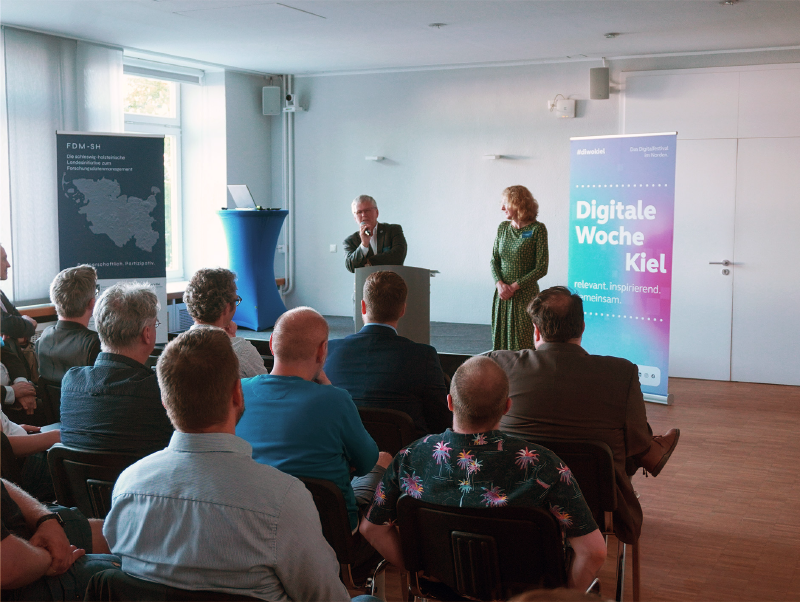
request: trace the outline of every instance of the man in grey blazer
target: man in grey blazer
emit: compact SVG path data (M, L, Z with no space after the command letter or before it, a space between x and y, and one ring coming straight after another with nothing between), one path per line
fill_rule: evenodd
M346 268L352 273L358 267L381 265L403 265L407 251L407 245L401 225L378 223L379 212L375 199L367 195L362 195L354 199L351 206L354 218L360 229L344 240L343 245L346 254L345 261Z
M606 442L613 452L619 505L614 515L616 537L626 543L635 543L641 533L642 511L629 477L641 466L653 476L658 475L677 445L680 431L674 428L662 436L654 436L648 423L636 365L623 358L590 355L580 345L585 326L582 299L564 287L552 287L540 293L528 306L528 313L533 321L535 350L496 351L489 354L509 375L512 409L501 419L500 430L537 442L537 437L591 440Z

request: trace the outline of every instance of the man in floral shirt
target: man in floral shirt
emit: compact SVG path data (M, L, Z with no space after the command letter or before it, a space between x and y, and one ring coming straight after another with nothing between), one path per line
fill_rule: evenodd
M500 418L512 407L508 392L508 380L503 370L490 358L474 357L461 366L453 377L447 404L453 413L453 427L438 435L429 435L413 443L398 453L375 492L374 500L360 526L361 533L387 560L402 568L402 555L398 531L395 525L397 500L403 493L435 504L469 507L528 506L546 508L558 519L567 541L575 553L569 576L570 587L586 589L605 560L606 552L605 542L568 467L554 454L545 448L498 431Z

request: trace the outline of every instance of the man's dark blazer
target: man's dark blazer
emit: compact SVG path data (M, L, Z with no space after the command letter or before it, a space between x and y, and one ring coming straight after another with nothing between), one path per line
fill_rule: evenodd
M331 340L328 344L328 355L324 370L333 385L344 389L349 392L357 406L392 409L407 413L413 420L419 435L442 432L452 426L452 415L447 407L447 388L437 352L432 346L418 343L397 335L393 329L384 325L367 324L357 333L342 339Z
M537 350L497 351L488 354L508 373L512 408L501 420L500 430L536 442L536 436L554 438L599 440L608 444L614 454L618 508L614 515L615 532L625 543L635 543L641 532L642 510L625 469L626 459L647 451L652 442L652 432L648 424L636 365L622 358L590 355L579 345L567 343L543 343Z
M377 228L376 243L377 253L373 253L371 246L366 254L362 251L359 230L344 240L343 245L346 254L345 261L346 267L351 273L357 268L365 266L368 261L372 265L403 265L407 252L407 245L401 225L378 223Z
M20 376L30 380L32 376L30 367L24 357L17 341L20 338L29 338L33 336L35 328L31 322L23 318L19 312L2 291L0 291L0 297L3 306L0 318L0 331L6 339L0 356L2 356L2 362L7 368L11 382Z

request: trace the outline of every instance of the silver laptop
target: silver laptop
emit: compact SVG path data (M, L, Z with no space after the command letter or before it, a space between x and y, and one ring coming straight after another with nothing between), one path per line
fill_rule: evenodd
M228 185L227 187L237 209L255 209L256 205L247 185Z

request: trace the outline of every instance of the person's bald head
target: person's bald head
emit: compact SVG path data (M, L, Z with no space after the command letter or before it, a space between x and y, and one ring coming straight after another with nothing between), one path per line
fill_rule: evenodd
M484 356L475 356L460 366L456 371L452 379L450 391L455 419L463 427L472 427L481 430L490 430L496 425L507 410L509 384L506 372L493 360Z
M271 350L276 359L286 363L306 361L314 359L321 344L327 341L329 332L328 324L322 316L315 310L309 307L299 307L288 311L281 315L275 324L270 341Z

